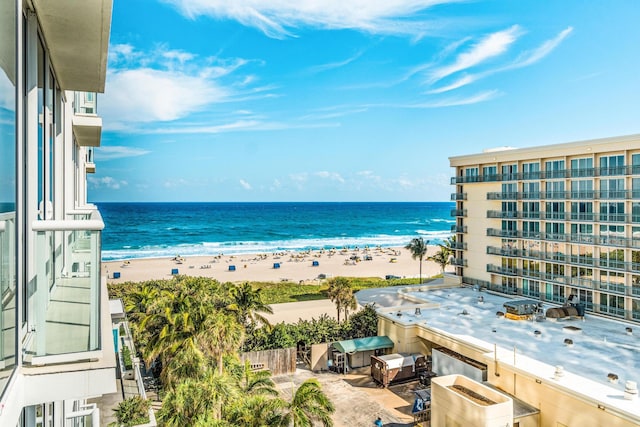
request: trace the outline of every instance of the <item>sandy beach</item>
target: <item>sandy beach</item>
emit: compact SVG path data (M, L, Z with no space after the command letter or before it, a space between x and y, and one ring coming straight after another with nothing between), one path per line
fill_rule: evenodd
M353 249L323 250L261 254L251 254L183 257L178 255L172 258L134 259L123 261L102 262L103 273L108 277L108 283L131 281L135 282L156 279L169 279L174 274L214 278L222 282L264 281L274 282L285 281L316 283L322 275L327 278L340 276L357 277L382 277L392 275L403 278L419 276L419 261L412 259L410 252L403 248L375 248L365 249L351 248ZM425 259L422 265L422 277L430 277L440 273L439 265ZM438 251L438 246L429 246L428 257Z

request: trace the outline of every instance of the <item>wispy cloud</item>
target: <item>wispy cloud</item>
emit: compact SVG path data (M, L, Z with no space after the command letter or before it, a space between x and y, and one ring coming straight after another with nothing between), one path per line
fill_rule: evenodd
M350 107L339 106L335 107L331 107L318 110L302 116L298 120L322 120L333 119L361 113L368 111L367 107L362 106Z
M339 173L335 172L323 171L319 171L314 174L314 175L324 179L326 179L343 183L345 182L345 180Z
M421 103L410 104L402 106L404 108L438 108L468 105L489 101L501 95L501 92L497 90L488 90L466 97L452 97Z
M473 74L468 74L463 76L451 83L445 86L431 90L427 93L435 94L442 93L463 87L484 78L497 73L508 71L533 65L543 59L559 46L562 42L573 31L573 27L568 27L553 38L544 42L539 46L531 50L526 51L520 54L512 63L482 72Z
M113 45L110 50L110 66L107 78L107 89L100 102L100 113L105 117L105 128L109 130L130 129L137 124L178 120L213 104L232 101L235 97L255 93L250 86L256 79L252 77L240 76L229 79L230 76L250 61L240 58L200 58L191 53L179 50L173 50L161 45L146 53L139 52L132 45ZM260 92L270 90L264 87Z
M121 180L108 176L103 177L99 178L91 176L87 178L90 186L95 189L100 188L105 188L114 190L118 190L128 185L127 181Z
M245 180L244 179L240 179L239 182L243 189L244 188L246 190L252 190L252 186Z
M122 146L103 146L95 149L96 151L96 156L100 161L107 160L111 160L123 158L134 157L145 155L151 152L150 151L142 149L132 147Z
M361 51L351 57L341 61L330 63L314 66L307 71L312 74L320 73L326 71L343 67L355 61L363 55L363 51Z
M459 2L461 0L371 0L365 1L325 0L321 2L314 0L282 1L243 0L163 0L167 3L174 5L183 15L193 18L201 16L235 20L246 26L257 28L269 37L276 38L293 37L296 29L307 26L324 29L351 29L378 34L402 35L419 38L434 31L439 25L424 20L424 16L417 18L419 12L440 4Z
M463 70L469 69L506 52L510 46L514 43L522 32L519 26L515 25L508 29L490 34L474 45L468 50L458 55L454 63L437 69L431 72L429 80L433 83L445 77Z

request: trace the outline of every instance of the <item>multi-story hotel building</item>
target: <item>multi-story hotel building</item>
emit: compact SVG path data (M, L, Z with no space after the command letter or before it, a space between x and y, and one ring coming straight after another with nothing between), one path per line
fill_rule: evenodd
M0 426L69 426L98 425L97 409L86 402L88 398L115 392L115 359L105 280L101 275L100 261L102 220L96 208L86 202L86 174L95 171L92 149L100 144L101 120L96 114L96 92L104 92L112 6L111 0L57 1L46 0L0 0L0 331Z
M640 135L627 136L519 149L506 148L487 150L478 154L450 157L450 165L456 169L453 180L456 224L451 228L456 237L454 265L464 284L476 285L509 295L521 295L538 300L562 304L571 297L578 298L587 312L629 321L640 321Z

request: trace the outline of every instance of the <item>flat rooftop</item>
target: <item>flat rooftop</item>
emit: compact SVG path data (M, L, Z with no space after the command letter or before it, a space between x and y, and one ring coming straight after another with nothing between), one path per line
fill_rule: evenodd
M423 285L411 287L376 289L357 292L356 296L360 304L375 303L378 313L404 325L416 324L470 344L486 351L485 356L494 361L494 347L500 364L512 366L545 382L600 401L607 407L618 408L640 418L640 404L636 401L623 400L623 394L626 380L640 382L640 325L603 318L587 313L585 319L559 320L555 321L513 320L497 316L496 312L505 312L504 303L514 299L484 291L478 291L468 287L440 288L436 286ZM557 365L564 367L564 376L559 379L553 379ZM618 376L618 383L611 383L608 377L610 373ZM544 303L544 309L558 306ZM632 335L628 334L626 328L633 328ZM571 340L574 344L566 345L565 339ZM416 307L420 307L420 314L416 314Z

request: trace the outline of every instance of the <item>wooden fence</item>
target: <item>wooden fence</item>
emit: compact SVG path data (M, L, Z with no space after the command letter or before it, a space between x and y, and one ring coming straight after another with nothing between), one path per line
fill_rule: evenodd
M240 356L243 363L248 360L253 370L270 370L273 376L295 373L296 367L296 360L297 352L295 347L290 347L292 348L257 351L244 353Z

